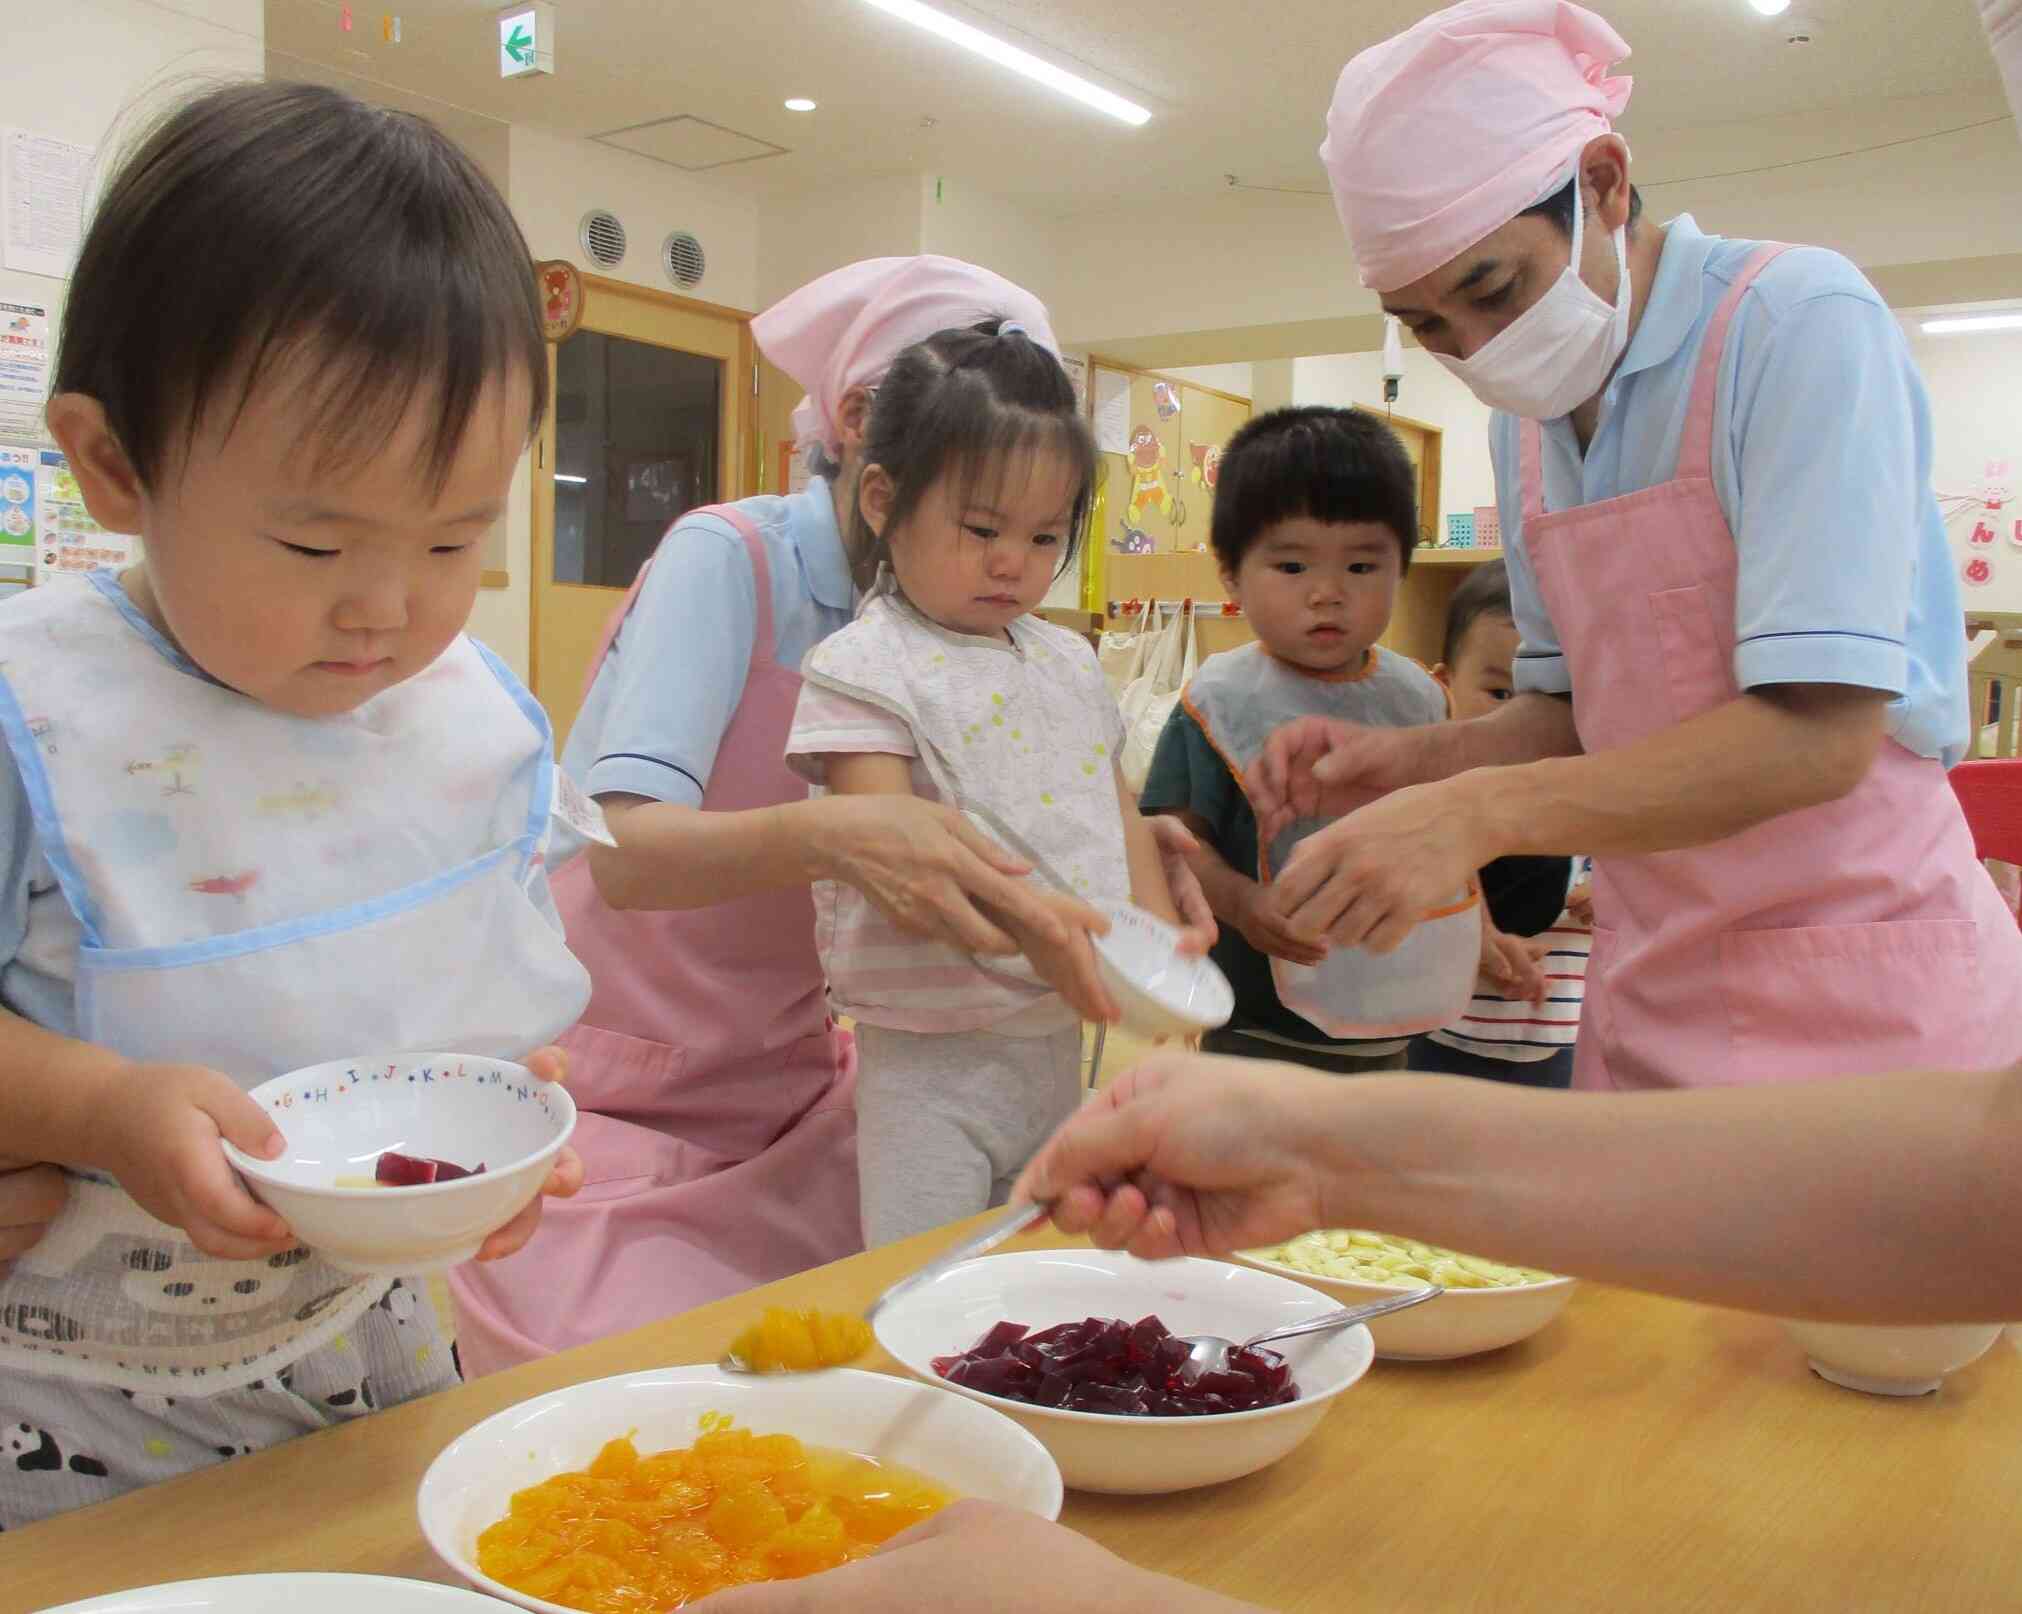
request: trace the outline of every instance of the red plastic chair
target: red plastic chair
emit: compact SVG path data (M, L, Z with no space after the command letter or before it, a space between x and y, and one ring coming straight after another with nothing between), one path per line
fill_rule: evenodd
M1969 761L1960 763L1949 774L1973 837L1977 856L2022 865L2022 759Z

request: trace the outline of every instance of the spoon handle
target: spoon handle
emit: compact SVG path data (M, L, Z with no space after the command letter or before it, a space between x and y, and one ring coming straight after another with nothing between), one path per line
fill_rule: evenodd
M912 1274L889 1287L864 1313L865 1321L872 1321L886 1305L904 1294L933 1281L949 1269L976 1257L1045 1220L1051 1207L1025 1203L1013 1207L977 1234L950 1249Z
M1429 1285L1423 1288L1375 1302L1332 1311L1297 1324L1263 1333L1245 1342L1244 1348L1345 1327L1409 1308L1437 1298L1445 1292L1440 1285Z

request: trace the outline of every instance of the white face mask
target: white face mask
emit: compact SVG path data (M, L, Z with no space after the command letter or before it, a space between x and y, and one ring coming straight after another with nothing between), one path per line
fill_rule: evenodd
M1611 307L1579 277L1584 208L1576 202L1570 262L1545 295L1470 357L1460 360L1440 353L1434 356L1486 405L1529 419L1550 420L1564 416L1599 392L1626 348L1632 300L1624 228L1612 234L1619 275L1617 301Z

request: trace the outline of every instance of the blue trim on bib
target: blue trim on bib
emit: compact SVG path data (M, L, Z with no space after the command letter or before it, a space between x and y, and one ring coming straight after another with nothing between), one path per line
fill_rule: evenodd
M468 641L535 729L541 740L541 751L525 829L528 845L520 873L523 881L534 857L546 840L555 798L554 771L557 767L551 722L535 697L491 648L466 634Z
M40 746L36 742L11 682L0 672L0 731L15 759L42 844L42 850L80 926L85 946L98 946L102 937L101 916L90 894L90 888L65 842Z

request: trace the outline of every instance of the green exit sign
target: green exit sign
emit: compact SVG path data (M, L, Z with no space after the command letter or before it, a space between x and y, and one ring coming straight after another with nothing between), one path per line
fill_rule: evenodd
M497 16L500 76L507 79L539 73L554 73L554 6L544 0L536 0L532 4L517 6L502 12Z

